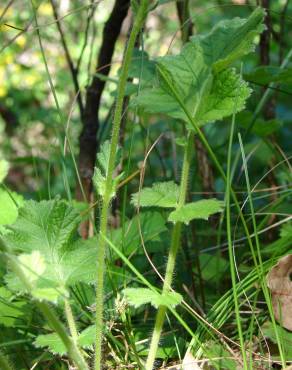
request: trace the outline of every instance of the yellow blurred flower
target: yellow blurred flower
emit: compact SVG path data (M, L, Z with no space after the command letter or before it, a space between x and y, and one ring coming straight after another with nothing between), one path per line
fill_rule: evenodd
M26 45L26 38L22 35L21 35L15 40L17 41L15 41L18 46L22 48Z
M48 3L42 3L38 9L38 12L39 14L44 16L48 16L52 14L52 8L50 4Z

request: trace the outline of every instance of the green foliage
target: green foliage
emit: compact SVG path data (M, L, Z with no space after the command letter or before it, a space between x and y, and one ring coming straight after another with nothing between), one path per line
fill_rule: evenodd
M75 209L60 200L54 200L52 201L43 201L38 203L33 201L25 202L24 207L20 209L18 218L14 224L10 227L11 232L5 236L5 240L10 247L14 250L24 252L18 256L19 265L21 265L26 276L34 288L30 293L36 298L40 300L46 299L56 302L58 298L64 295L68 295L68 288L78 282L84 282L91 283L95 280L96 261L96 238L86 241L74 238L80 219L78 214ZM14 274L10 273L5 277L9 287L15 291L21 292L25 292L26 290L22 282Z
M1 184L7 175L9 170L9 164L6 160L2 159L0 159L0 182Z
M208 199L202 200L196 202L190 203L178 208L170 213L168 220L175 223L178 222L182 222L188 225L191 220L196 219L201 219L208 220L209 216L216 213L223 211L223 202L216 199Z
M285 356L286 354L287 359L288 359L292 358L292 333L287 330L286 330L279 325L277 325L277 330L279 335L284 346ZM271 322L267 322L263 325L262 330L265 337L270 339L273 343L277 344L277 340L276 336L275 331Z
M144 207L154 207L173 208L177 206L179 194L179 186L172 181L166 182L154 183L151 188L144 188L139 192L132 195L131 203L137 207L139 206Z
M274 66L261 66L254 69L249 73L245 73L245 77L248 81L262 85L266 85L272 83L292 84L292 68L282 68Z
M161 241L160 236L163 232L167 231L165 224L165 220L163 216L158 212L143 212L138 215L134 216L131 220L125 222L123 227L117 229L111 230L110 236L113 243L121 249L126 256L130 255L137 250L142 252L141 243L141 237L143 238L143 242L147 244L148 242L153 241Z
M34 342L34 346L38 348L48 348L49 351L54 354L63 355L67 353L66 349L59 337L56 333L46 334L38 335ZM85 348L89 348L93 346L95 335L95 325L89 326L78 335L77 342L80 347Z
M95 169L93 177L93 181L97 192L100 196L104 196L106 189L106 178L108 173L108 169L110 153L110 141L105 141L102 145L100 151L97 155L97 166ZM118 184L123 177L123 173L122 173L112 179L111 190L111 197L114 197L116 192L116 188ZM116 165L118 164L120 157L120 151L121 150L117 149L116 160Z
M25 312L24 309L25 303L26 302L15 299L15 297L8 289L4 287L0 287L0 324L5 326L7 327L11 327L15 326L18 319L19 318L23 317L23 316Z
M164 306L173 307L181 303L182 299L181 295L175 292L169 292L161 294L147 288L126 288L123 292L129 304L137 308L141 306L149 303L156 308L162 305Z
M0 212L0 225L9 225L15 222L16 219L18 215L18 207L22 206L23 202L23 196L14 192L7 192L9 191L1 188L0 189L0 205L1 203Z
M177 208L169 214L168 221L175 222L181 222L187 224L194 219L203 219L207 220L209 216L215 213L222 212L223 202L215 199L202 200L184 205L185 206L178 207L179 190L179 186L172 181L167 182L157 183L154 183L151 188L144 188L139 192L132 195L131 203L138 207L150 207L173 208Z
M183 48L179 55L157 58L157 78L153 89L143 89L134 102L150 113L163 113L189 123L189 119L173 92L179 97L198 125L202 125L208 122L219 120L243 109L247 98L250 94L250 90L247 85L233 69L228 68L234 61L253 50L254 46L254 39L263 29L262 23L264 12L257 8L247 20L234 20L221 22L208 34L204 36L193 37Z

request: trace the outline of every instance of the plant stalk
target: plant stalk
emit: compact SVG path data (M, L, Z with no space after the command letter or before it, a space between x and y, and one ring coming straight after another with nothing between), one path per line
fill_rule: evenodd
M163 285L162 294L167 293L171 288L177 253L180 246L182 223L178 221L174 226L172 233L170 249L167 264L164 283ZM182 172L180 186L180 191L178 204L178 208L182 207L185 203L188 183L189 175L190 163L192 154L194 135L193 131L189 131L188 136L187 143L185 147ZM165 317L167 306L160 305L156 317L154 329L150 345L150 347L146 363L146 370L152 370L156 355Z
M58 318L54 311L47 302L43 301L35 301L38 308L40 310L50 326L57 334L60 338L64 344L67 350L69 357L77 368L79 370L89 370L89 369L84 359L75 343L72 339L68 334L65 328ZM22 268L17 261L15 256L11 254L10 248L5 243L1 237L0 240L0 247L4 252L6 257L9 261L11 269L24 285L27 291L31 292L33 288L30 282L27 278Z
M65 313L66 317L70 332L71 335L73 340L76 344L77 345L78 334L72 310L69 300L66 298L64 299Z
M115 167L116 155L119 139L119 134L122 117L123 106L123 102L130 63L136 39L144 23L147 13L149 0L141 0L140 4L137 11L132 29L129 38L128 43L123 62L117 90L117 95L116 106L114 114L108 166L106 178L105 193L102 200L99 235L98 240L97 271L96 296L96 328L95 351L95 370L101 370L101 354L103 326L103 295L104 281L105 259L106 244L105 239L101 236L107 234L108 217L110 206L113 182L113 175Z

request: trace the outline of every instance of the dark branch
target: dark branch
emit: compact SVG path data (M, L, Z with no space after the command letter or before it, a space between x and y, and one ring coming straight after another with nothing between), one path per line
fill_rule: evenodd
M93 173L98 145L97 138L97 134L99 127L98 113L102 94L105 85L105 81L101 80L97 75L94 75L92 80L86 91L86 100L84 113L82 121L83 125L79 141L80 152L79 155L79 171L84 191L87 201L89 201L92 188L91 180ZM116 0L111 13L104 27L103 33L102 44L99 52L96 66L96 70L106 76L109 75L112 58L114 51L116 42L120 33L122 24L127 15L130 1L128 0ZM81 189L77 189L77 199L83 199Z

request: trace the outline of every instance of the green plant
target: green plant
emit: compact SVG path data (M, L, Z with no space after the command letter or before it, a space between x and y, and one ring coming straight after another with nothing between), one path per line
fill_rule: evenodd
M198 128L208 122L218 120L242 110L249 95L250 91L246 84L230 65L243 56L253 50L254 39L263 29L262 23L264 14L261 9L257 9L247 20L236 20L220 22L208 35L192 37L190 42L186 43L179 55L159 58L156 63L157 75L156 84L153 88L142 90L135 102L149 113L163 113L184 121L188 132L184 150L183 166L179 190L173 190L171 197L177 201L171 204L168 199L161 206L161 197L157 205L155 187L152 193L148 189L145 203L145 191L140 194L141 204L139 202L139 195L135 197L137 205L176 207L175 211L170 214L169 220L175 223L172 233L171 241L162 294L166 294L171 288L172 279L177 253L180 245L182 222L187 223L196 218L207 218L211 214L221 211L220 201L208 200L199 206L195 203L185 205L190 164L192 156L194 134ZM146 365L147 370L152 369L155 359L167 307L166 305L160 305L158 311ZM160 192L162 189L162 197L169 197L169 188L160 184ZM245 355L242 347L243 357L247 368ZM241 334L241 343L243 347L243 340ZM238 320L239 329L240 331L240 320ZM210 206L210 212L206 211Z
M136 39L143 25L149 6L149 0L142 0L138 6L134 1L134 7L136 12L133 27L131 31L127 47L124 58L117 90L116 106L113 121L112 134L110 144L104 147L105 153L100 161L103 163L102 167L104 178L101 174L101 169L97 168L94 177L94 182L97 192L102 200L100 222L98 243L97 266L96 295L96 331L95 354L95 370L101 369L101 353L103 326L103 297L105 254L106 243L103 237L107 234L107 229L110 203L116 192L116 186L120 177L113 179L113 176L116 164L116 158L118 147L119 134L123 110L123 103L128 75L128 72Z

